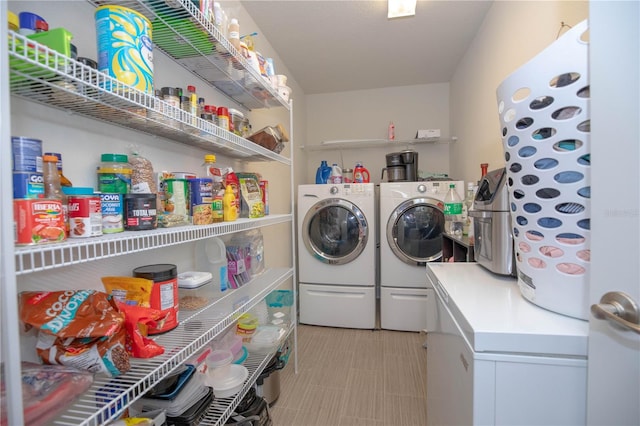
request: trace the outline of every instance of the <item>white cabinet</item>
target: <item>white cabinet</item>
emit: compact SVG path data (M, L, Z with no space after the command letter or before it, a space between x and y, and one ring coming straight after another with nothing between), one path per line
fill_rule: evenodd
M295 271L293 265L293 195L288 198L288 204L272 210L272 214L260 219L248 219L203 226L190 226L114 234L41 246L14 247L13 236L11 157L10 138L12 134L12 109L35 108L36 112L29 119L43 132L49 127L104 126L114 139L122 135L132 138L154 136L159 149L179 144L187 155L193 153L199 164L204 153L214 152L237 160L260 164L271 163L288 170L289 180L293 179L293 158L275 153L202 120L179 115L180 126L167 120L168 116L146 114L157 104L153 97L128 87L45 47L27 48L27 39L16 33L6 31L7 2L0 4L1 31L0 40L0 137L4 142L0 151L2 196L0 243L2 256L0 292L2 307L2 359L7 390L1 411L8 412L8 424L23 424L20 385L20 362L26 359L24 347L29 345L19 334L16 300L18 292L27 289L81 289L90 281L106 274L113 265L122 264L125 270L133 263L173 259L166 253L190 250L196 240L252 229L286 228L291 240L284 266L270 267L266 252L268 270L244 286L227 294L213 304L197 312L181 312L179 327L156 338L165 348L165 354L148 360L132 359L132 371L115 379L96 376L93 387L59 419L59 424L99 425L111 422L129 405L176 367L198 352L233 323L237 315L247 311L263 300L265 296L278 287L289 286L295 294ZM281 107L288 109L291 130L292 104L283 100L236 52L229 53L230 44L199 12L191 1L174 0L169 8L164 2L139 0L124 4L153 19L187 20L218 49L203 56L177 58L165 39L160 38L154 46L216 91L247 109ZM206 424L223 424L268 363L272 354L250 355L246 365L250 374L242 392L236 397L214 401L202 422ZM171 43L194 44L189 34L175 33ZM79 157L91 146L91 140L73 143ZM57 109L68 115L60 123L46 120L47 110L56 118L61 114ZM104 394L105 387L111 389L107 405L95 396ZM295 343L295 303L291 328ZM67 81L68 85L51 84L54 80ZM95 25L92 16L85 25ZM77 7L66 3L59 3L64 7ZM90 181L79 186L91 186ZM113 90L105 90L111 83Z

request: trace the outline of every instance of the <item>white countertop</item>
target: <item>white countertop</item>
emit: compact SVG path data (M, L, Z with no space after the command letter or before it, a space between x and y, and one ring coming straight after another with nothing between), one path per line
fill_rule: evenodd
M475 352L508 353L587 357L588 322L552 312L533 304L522 297L515 278L497 275L474 263L461 263L428 263L427 268L427 279L429 288L433 285L438 293L438 297L443 300L455 318Z

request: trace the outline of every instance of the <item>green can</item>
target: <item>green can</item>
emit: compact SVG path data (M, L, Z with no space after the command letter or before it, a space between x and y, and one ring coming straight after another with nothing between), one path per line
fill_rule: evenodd
M101 162L97 169L98 183L98 191L102 193L121 194L126 194L130 192L131 186L131 180L132 170L131 166L128 162L128 156L124 154L115 154L107 153L101 155Z

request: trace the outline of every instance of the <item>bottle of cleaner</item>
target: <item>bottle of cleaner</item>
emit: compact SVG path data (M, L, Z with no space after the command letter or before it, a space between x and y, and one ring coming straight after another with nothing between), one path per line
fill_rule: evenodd
M389 123L388 130L388 140L391 141L395 140L395 126L393 122L392 121Z
M368 170L364 167L363 168L362 162L356 162L356 165L354 169L354 182L357 183L369 183L370 181L370 175Z
M331 172L331 168L328 165L326 160L321 160L321 164L318 168L316 174L316 184L326 184L328 180L328 176L329 176Z
M342 183L342 171L341 167L336 164L338 163L333 163L331 170L331 174L329 179L329 183L336 184Z
M221 293L228 289L228 278L226 252L226 248L224 243L219 237L211 237L205 240L199 240L195 246L195 270L209 272L212 274L212 281L216 293Z
M227 185L224 195L223 199L224 215L224 222L235 221L238 217L238 205L235 198L231 185Z
M458 237L462 236L463 229L462 214L462 207L463 203L455 189L455 184L449 184L449 190L445 197L444 202L445 232L450 235Z

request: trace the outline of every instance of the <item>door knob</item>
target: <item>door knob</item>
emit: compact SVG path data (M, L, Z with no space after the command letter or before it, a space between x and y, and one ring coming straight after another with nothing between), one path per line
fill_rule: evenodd
M626 329L629 329L640 334L640 315L637 304L624 292L609 292L603 295L599 303L591 305L591 312L595 318L607 320L611 321Z

